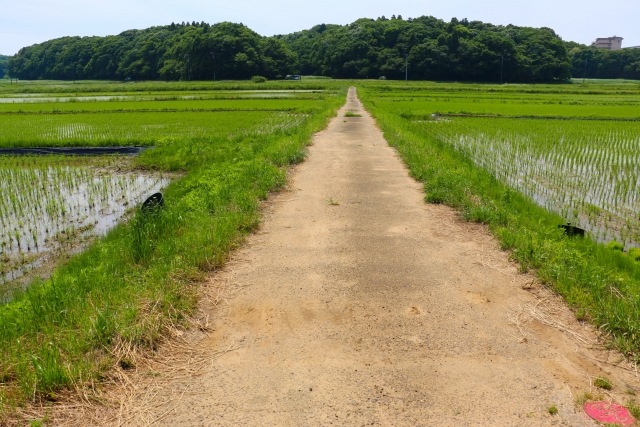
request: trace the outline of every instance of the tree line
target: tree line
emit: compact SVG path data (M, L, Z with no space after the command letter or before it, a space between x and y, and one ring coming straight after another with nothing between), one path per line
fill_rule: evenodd
M616 51L611 51L590 46L583 45L568 41L567 46L572 63L572 68L571 72L574 78L580 78L584 77L589 78L612 79L633 79L640 80L640 49L624 49Z
M496 26L484 22L452 19L449 23L433 17L422 17L404 20L401 16L383 17L376 19L360 19L349 25L319 25L307 30L279 37L298 54L301 72L305 74L320 74L343 78L376 78L383 76L393 79L405 78L405 65L408 65L410 78L424 80L459 80L497 82L501 80L511 82L538 82L561 81L569 79L571 64L564 44L552 29L509 26Z
M310 29L286 35L263 37L243 25L225 22L213 25L202 22L183 23L126 31L118 35L103 37L64 37L23 48L9 60L8 68L10 76L28 80L43 79L74 80L78 79L187 80L212 80L215 73L217 79L246 79L256 75L278 80L288 74L322 75L337 78L376 78L403 79L408 65L408 77L413 80L443 80L503 82L548 82L565 81L574 76L581 76L580 63L587 54L593 77L617 78L616 70L624 69L624 77L633 78L640 72L640 51L619 53L598 50L563 41L552 29L494 25L484 22L453 19L449 22L428 16L405 20L400 16L384 17L376 19L360 19L348 25L318 25Z
M246 79L258 74L271 78L279 78L291 72L297 61L296 55L280 40L259 35L243 25L225 22L214 25L193 22L154 27L143 30L129 30L115 36L99 37L63 37L21 49L9 62L10 76L28 80L45 79L75 80L80 79L185 80L212 80L215 72L218 79Z
M3 78L6 74L8 70L10 57L5 55L0 55L0 78Z

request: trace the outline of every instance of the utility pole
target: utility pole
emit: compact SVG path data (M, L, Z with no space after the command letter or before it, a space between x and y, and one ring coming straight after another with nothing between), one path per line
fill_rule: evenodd
M405 82L408 82L408 54L405 54Z
M212 52L209 53L212 55L213 61L213 80L216 81L216 60L215 62L216 56L215 58L216 53Z
M502 54L501 59L501 79L500 83L502 86L503 82L503 78L504 60L504 54Z
M586 58L585 61L585 68L583 78L583 86L585 83L587 71L587 68L588 58Z

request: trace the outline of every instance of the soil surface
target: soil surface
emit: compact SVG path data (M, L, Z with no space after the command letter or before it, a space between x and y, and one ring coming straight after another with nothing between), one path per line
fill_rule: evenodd
M202 316L209 319L210 333L190 332L192 344L217 356L209 369L199 376L169 380L154 397L155 402L167 402L154 409L155 424L175 426L324 426L328 425L441 426L594 426L576 401L585 391L625 403L627 389L638 386L636 374L615 366L615 354L594 347L595 335L591 327L578 323L559 298L536 283L532 275L520 274L484 226L462 222L449 207L425 204L421 185L414 181L369 114L363 108L352 87L346 104L325 130L316 135L307 160L293 171L290 189L273 197L260 228L211 281L238 290L214 307L203 303ZM614 383L613 391L598 391L591 383L595 376L606 376ZM553 404L559 410L555 416L548 412ZM343 117L348 110L362 117Z

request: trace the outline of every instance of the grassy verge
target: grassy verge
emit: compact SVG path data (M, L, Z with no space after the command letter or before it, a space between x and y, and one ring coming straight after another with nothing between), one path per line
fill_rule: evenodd
M9 303L0 307L0 417L11 417L15 408L28 400L55 400L57 390L93 383L116 363L125 363L112 353L113 346L125 344L140 348L154 349L167 324L179 324L196 307L197 283L205 273L221 265L226 255L259 221L259 201L286 182L286 166L304 159L304 149L314 132L321 130L343 102L346 93L343 88L336 97L325 98L303 122L294 127L276 130L267 134L259 132L227 137L194 137L159 145L157 149L145 152L137 161L138 167L188 172L184 178L172 184L165 193L166 208L151 214L138 213L127 223L119 226L85 252L58 269L49 281L35 283Z
M636 361L640 358L640 264L621 252L608 249L587 239L575 239L564 236L557 227L564 219L538 206L531 200L503 184L486 171L475 166L470 160L417 127L416 125L372 101L373 94L360 87L359 93L365 106L377 120L388 142L398 150L414 178L424 183L427 203L443 203L458 209L466 220L486 223L499 240L503 249L511 251L511 257L520 264L523 271L534 270L542 282L562 295L574 310L578 319L589 320L611 336L613 345Z

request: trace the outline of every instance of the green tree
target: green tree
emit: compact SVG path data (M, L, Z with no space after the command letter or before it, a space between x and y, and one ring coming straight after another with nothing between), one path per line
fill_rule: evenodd
M9 65L9 62L10 56L0 55L0 78L2 78L7 74Z
M129 30L115 36L101 37L65 37L25 48L9 60L9 67L13 75L25 79L116 79L153 80L157 79L176 80L182 79L209 80L213 78L213 59L210 52L217 53L216 76L222 79L243 79L259 74L272 78L292 73L297 65L297 57L282 40L260 36L243 25L224 22L212 26L204 22L194 23L172 24L167 26L153 27L143 30Z

